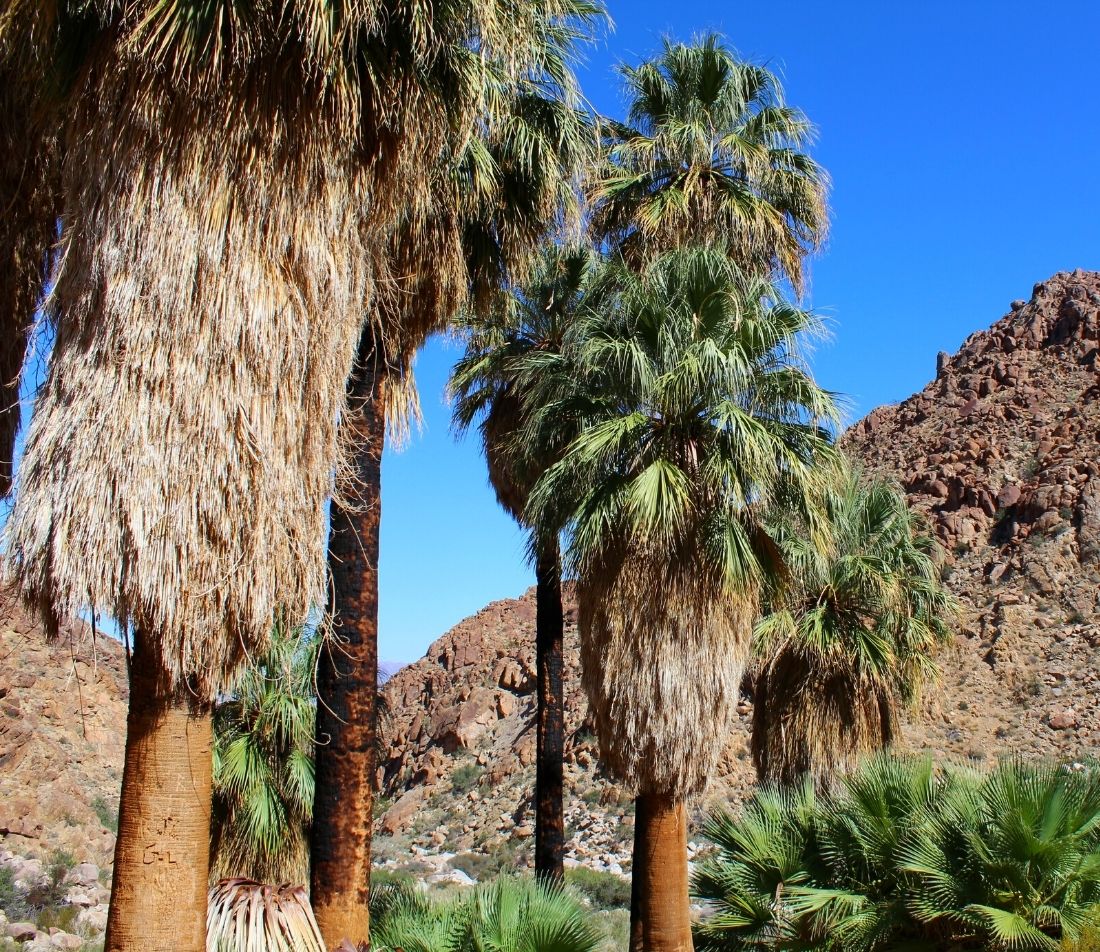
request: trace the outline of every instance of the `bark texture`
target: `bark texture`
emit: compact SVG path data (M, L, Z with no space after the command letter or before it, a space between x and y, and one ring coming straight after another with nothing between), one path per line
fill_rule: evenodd
M311 901L326 945L331 949L346 939L356 945L369 942L369 909L373 789L376 767L376 725L379 526L381 510L381 462L385 433L384 372L365 342L360 348L359 365L349 385L350 412L345 424L354 449L350 481L357 495L354 506L332 506L329 551L333 605L333 629L319 664L315 798L311 846Z
M564 837L563 776L564 741L563 656L564 644L564 621L561 597L560 561L558 544L556 540L543 546L536 560L536 630L537 716L535 870L538 877L563 881Z
M687 850L687 811L684 803L659 794L640 794L636 800L635 831L632 884L630 946L631 952L691 952L693 948L689 902Z
M139 633L131 664L126 750L115 853L112 893L105 940L105 952L205 952L212 767L212 721L210 708L184 692L171 693Z

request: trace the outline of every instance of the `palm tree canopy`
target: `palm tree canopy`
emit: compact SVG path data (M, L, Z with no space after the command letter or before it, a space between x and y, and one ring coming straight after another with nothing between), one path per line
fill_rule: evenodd
M523 381L529 365L541 355L560 355L564 340L598 266L595 251L582 245L550 245L544 249L524 282L502 298L486 314L465 313L460 320L459 331L465 336L465 351L452 372L450 389L454 398L453 421L459 434L477 424L488 464L490 481L502 506L517 520L523 521L529 492L554 455L535 459L537 447L522 438L526 397ZM551 454L561 446L556 446L547 448Z
M732 713L745 656L756 593L777 567L761 518L770 499L781 490L796 504L818 480L818 465L833 455L826 425L836 415L832 398L816 386L798 355L797 339L817 326L813 315L784 303L767 283L744 276L723 249L693 248L670 252L639 275L621 263L609 263L597 277L559 353L535 352L525 361L531 418L525 438L542 447L575 432L561 456L534 485L527 517L539 525L564 527L568 534L567 563L578 579L584 677L605 759L618 778L643 790L688 796L704 787Z
M468 0L388 3L162 0L0 0L0 69L14 69L64 144L58 187L62 241L50 303L56 334L48 378L36 406L8 535L9 566L26 598L45 610L48 622L92 605L153 642L167 685L214 699L251 652L262 651L278 610L300 619L325 598L324 506L341 460L337 429L365 314L382 337L403 338L377 299L396 283L386 247L397 217L431 202L420 166L447 166L455 150L492 118L486 108L488 64L501 64L513 80L543 74L546 43L533 26L574 10L575 1Z
M219 878L243 877L268 883L303 882L308 866L308 831L314 800L314 772L313 749L316 708L314 681L320 638L281 623L275 628L268 651L243 670L227 697L214 710L214 789L211 831L214 876Z
M756 628L753 651L756 665L753 753L763 777L790 782L807 770L819 777L827 776L857 755L891 742L899 707L916 699L923 684L936 677L935 650L948 640L954 601L940 581L937 546L899 490L879 480L865 480L858 471L849 470L825 491L820 507L820 530L812 540L803 519L781 512L770 529L789 569L788 584L774 594Z
M629 104L628 123L606 122L605 160L591 183L595 231L636 261L687 242L725 242L740 265L763 274L781 273L800 291L804 281L803 258L822 244L827 234L827 173L804 152L814 129L802 113L786 104L778 77L764 67L742 61L714 34L690 45L666 41L659 56L636 67L622 68Z

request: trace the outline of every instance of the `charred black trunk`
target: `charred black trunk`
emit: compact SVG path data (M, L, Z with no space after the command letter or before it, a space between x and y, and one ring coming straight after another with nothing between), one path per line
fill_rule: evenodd
M542 546L536 560L536 618L537 720L535 869L537 877L560 881L563 877L564 837L563 777L564 740L563 656L564 642L564 617L561 598L560 558L558 543L555 539Z

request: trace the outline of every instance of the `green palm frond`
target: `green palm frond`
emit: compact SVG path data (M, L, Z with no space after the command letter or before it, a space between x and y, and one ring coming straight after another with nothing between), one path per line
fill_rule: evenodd
M864 753L887 745L896 733L899 708L918 699L922 684L937 677L934 654L948 640L955 602L940 580L934 541L910 509L901 491L841 468L818 502L812 527L806 517L782 503L768 527L789 570L784 584L771 593L754 635L754 713L752 745L755 764L764 779L790 782L807 771L822 780Z
M804 151L813 138L813 127L802 113L786 105L779 79L766 68L742 61L713 33L688 45L666 41L660 55L635 67L622 68L629 106L627 123L605 122L603 157L589 187L595 232L636 262L685 243L723 241L745 269L788 277L799 290L803 283L803 257L823 244L827 230L827 175Z

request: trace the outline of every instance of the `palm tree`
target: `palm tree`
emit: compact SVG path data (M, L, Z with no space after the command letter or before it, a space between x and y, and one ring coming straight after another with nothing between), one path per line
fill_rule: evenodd
M0 0L0 74L13 71L64 147L58 178L61 246L49 307L56 331L49 371L32 420L8 534L8 565L25 599L43 608L49 623L89 606L113 616L132 639L131 702L106 949L203 949L209 852L212 702L248 657L264 651L276 613L302 620L325 592L324 507L339 459L337 427L363 318L378 286L390 286L382 249L398 212L415 204L424 184L416 171L425 154L476 126L482 110L477 63L524 50L519 3L459 0L452 4L249 0L228 4L191 0ZM439 63L453 50L467 50L455 69ZM38 71L28 70L12 51L30 51Z
M818 422L833 417L833 401L812 382L795 353L795 339L816 326L812 315L781 302L767 284L744 278L723 248L682 249L656 260L641 276L613 262L596 281L557 361L543 357L531 377L531 442L541 446L565 425L579 433L535 485L527 508L536 523L568 527L567 563L577 578L583 681L606 769L637 792L631 948L680 951L691 947L686 854L686 800L704 790L731 724L759 588L775 572L773 550L760 519L781 482L790 498L809 497L818 457L829 455L829 440Z
M824 495L820 530L812 541L804 523L792 514L781 514L772 532L790 570L789 584L773 597L756 629L752 753L761 780L791 784L807 772L820 781L853 763L861 754L888 746L896 735L900 707L916 699L923 684L937 675L933 652L948 639L953 600L940 582L934 538L924 530L902 493L879 480L864 481L857 472L847 472Z
M823 243L827 230L827 174L804 151L814 129L802 113L786 104L779 80L769 69L742 61L714 34L690 45L666 41L661 55L636 67L622 67L629 105L627 123L606 122L604 161L592 178L593 230L635 263L683 244L723 242L742 269L764 275L781 274L802 290L804 257Z
M216 878L242 877L267 883L302 883L308 871L308 835L314 796L313 738L316 707L314 689L318 639L303 630L281 623L276 626L269 649L249 665L214 710L213 810L211 835L212 875Z
M342 425L353 448L347 493L333 505L330 550L334 626L319 669L317 787L312 848L312 897L323 933L334 943L344 935L365 942L370 868L371 806L375 778L373 705L377 678L377 598L378 536L381 511L381 460L387 425L416 399L409 364L426 336L440 329L465 305L482 310L503 285L521 275L538 241L567 213L591 132L577 105L577 90L569 65L575 45L602 16L602 6L588 0L547 0L516 6L526 44L521 57L497 61L461 48L457 61L473 58L488 119L473 136L460 127L451 133L448 146L426 156L421 173L429 184L423 199L402 209L384 244L391 285L375 302L380 321L364 329L349 390L351 408Z
M466 329L466 351L453 370L450 387L455 396L454 419L460 433L477 423L491 483L502 507L531 533L536 582L536 677L537 681L535 823L535 875L562 881L564 874L563 758L564 754L564 618L561 597L561 569L557 528L543 528L527 521L526 506L532 487L555 456L536 457L520 439L524 426L525 397L521 376L540 355L558 355L576 308L580 305L596 264L595 253L581 246L550 246L526 282L485 318L473 316Z

